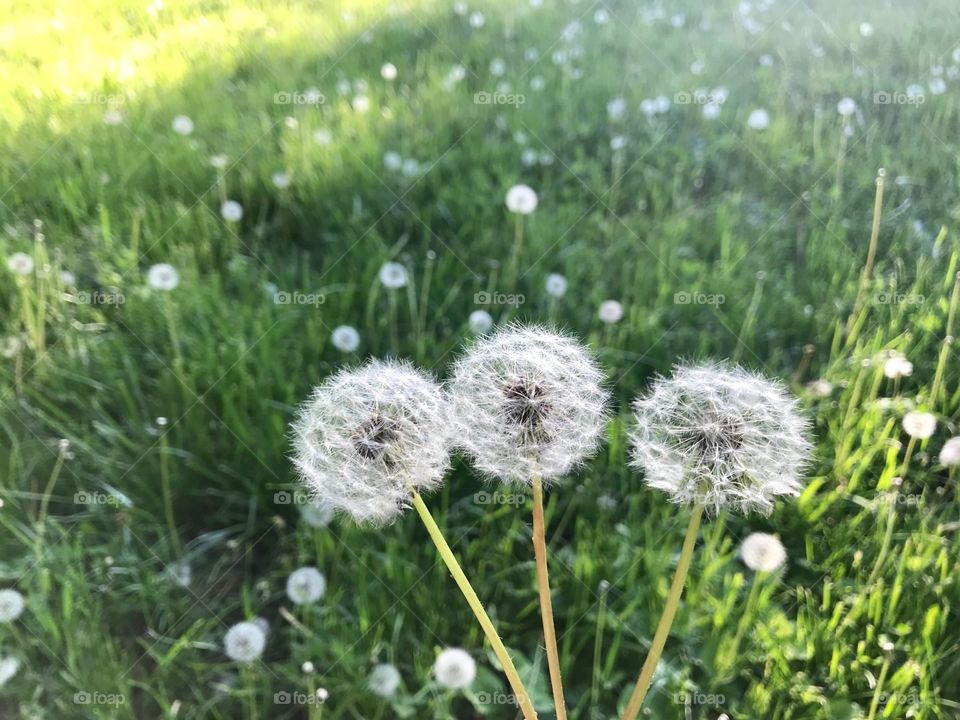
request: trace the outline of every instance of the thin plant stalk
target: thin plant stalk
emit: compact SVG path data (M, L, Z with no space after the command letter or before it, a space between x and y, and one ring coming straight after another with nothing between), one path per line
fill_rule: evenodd
M538 717L529 695L509 654L486 611L439 528L419 494L415 491L411 491L412 501L440 555L475 615L503 668L525 720L534 720Z
M523 215L518 213L515 222L515 232L508 277L507 275L508 285L512 288L517 278L520 259L522 252L524 228L523 226L524 222Z
M182 556L183 551L176 525L174 513L168 463L168 446L166 438L166 432L161 433L160 442L161 486L165 517L173 547L178 556Z
M549 585L545 531L542 481L539 475L535 475L532 480L533 504L533 539L541 613L552 692L558 720L566 720L567 715L564 697L551 594Z
M697 502L693 507L677 567L668 594L666 605L657 626L652 644L623 716L623 720L636 720L650 686L653 675L663 651L670 629L678 608L681 595L690 566L704 508L703 503Z
M847 345L851 345L857 334L852 332L865 301L867 292L870 284L877 251L880 224L883 202L885 170L880 167L876 179L876 189L873 216L867 258L861 277L857 295L847 326L848 336Z

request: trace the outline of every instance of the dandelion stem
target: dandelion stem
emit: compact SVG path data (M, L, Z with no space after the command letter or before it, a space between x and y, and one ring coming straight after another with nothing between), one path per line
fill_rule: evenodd
M867 258L862 274L854 306L847 324L848 338L847 345L851 345L857 334L852 332L862 308L871 279L877 250L880 222L882 211L885 173L884 169L880 167L876 179L876 188L874 208Z
M668 634L675 616L691 562L704 508L703 503L697 502L693 507L678 563L668 594L666 605L657 626L650 650L642 667L640 675L623 716L623 720L636 720L650 685L652 677L664 648Z
M874 692L869 711L868 720L872 720L875 718L879 703L880 698L883 693L883 688L890 665L890 661L887 657L882 665Z
M413 503L442 558L475 615L501 664L524 716L525 720L537 720L537 714L528 693L521 680L518 672L491 620L435 521L418 493L412 489L411 494Z
M161 487L164 506L165 517L173 547L179 557L183 554L183 550L176 527L170 482L168 463L168 448L165 431L160 438Z
M563 691L560 664L548 574L542 483L541 476L535 475L532 479L533 503L533 537L542 622L553 697L558 720L566 720L567 715Z
M509 288L512 289L517 277L522 250L524 229L523 226L523 215L518 213L515 222L515 233L507 282Z

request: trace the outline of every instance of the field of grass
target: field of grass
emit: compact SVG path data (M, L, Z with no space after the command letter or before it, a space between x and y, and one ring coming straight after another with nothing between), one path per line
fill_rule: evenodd
M571 718L617 718L643 661L675 567L688 514L628 468L629 401L680 359L727 358L789 383L815 427L815 457L802 497L780 502L770 517L722 512L704 523L686 591L644 712L654 719L960 718L960 506L956 472L938 459L960 418L956 321L960 207L960 7L945 0L904 3L568 1L536 3L346 2L40 0L7 8L0 31L0 585L23 593L27 608L15 622L0 623L0 658L16 658L19 672L0 684L1 718L514 718L506 684L479 628L412 512L383 529L358 528L345 519L317 529L300 520L300 490L290 464L289 423L313 384L368 357L406 357L444 378L461 347L471 342L470 313L485 309L495 322L549 322L588 342L608 374L616 405L601 454L548 492L547 519L554 601ZM534 691L542 718L553 717L534 577L529 506L522 490L487 485L459 458L443 489L426 498ZM781 571L755 579L737 555L741 539L754 530L778 534L789 554ZM222 652L227 627L255 616L270 623L262 661L240 666ZM442 690L430 673L439 649L462 646L479 662L478 678L465 692ZM517 182L536 189L540 206L525 218L517 277L510 279L516 225L503 196ZM295 607L283 591L291 570L315 564L328 580L322 601ZM396 665L403 683L388 701L371 693L366 679L377 662ZM901 419L914 409L935 414L933 437L910 443ZM151 289L147 269L163 262L180 273L175 290ZM878 171L886 176L874 261L868 261ZM377 274L391 260L407 269L405 287L385 288ZM330 336L339 325L357 328L356 351L339 351ZM913 362L913 374L890 380L883 367L893 353ZM277 693L312 693L321 686L329 695L323 705L284 702ZM623 304L622 320L602 323L597 310L608 299ZM545 291L552 272L568 281L562 297ZM220 215L228 199L243 206L239 221ZM191 134L174 132L180 115L192 119ZM856 103L851 115L837 112L842 97Z

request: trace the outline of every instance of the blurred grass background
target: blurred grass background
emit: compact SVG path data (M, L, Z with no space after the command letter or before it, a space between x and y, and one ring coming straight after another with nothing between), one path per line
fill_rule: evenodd
M507 690L471 616L413 518L375 532L340 523L313 530L279 492L295 490L285 433L295 405L325 376L368 355L409 357L441 376L469 334L469 313L486 308L496 319L554 322L594 346L612 379L619 411L602 455L549 494L551 574L569 700L574 718L614 718L639 668L669 584L686 516L625 469L628 400L679 358L726 356L790 381L816 421L817 461L807 493L766 517L720 516L704 526L686 596L647 707L654 718L960 718L957 615L958 525L956 478L936 461L940 445L956 431L959 374L949 315L957 263L958 7L938 0L898 6L821 3L491 3L463 8L440 3L90 2L10 4L0 35L0 255L32 254L38 270L26 277L0 271L0 334L9 338L0 367L0 586L19 588L29 605L20 622L0 626L0 653L21 659L21 672L0 690L2 717L235 718L253 705L263 718L303 718L318 708L276 705L274 692L327 688L326 718L513 717L509 707L488 699ZM477 502L482 485L460 461L448 484L429 501L550 716L526 507ZM751 575L736 559L739 540L755 529L779 534L791 558L748 605ZM512 287L502 280L515 230L502 196L517 181L537 189L540 207L527 219L520 280ZM272 627L263 661L242 672L220 650L226 627L256 615ZM429 677L437 649L461 645L481 660L481 675L467 694L443 693ZM879 250L864 308L853 307L867 250L877 168L888 172ZM328 578L328 595L314 607L292 608L282 590L290 570L315 563ZM903 471L901 415L913 406L936 413L941 424ZM379 701L364 685L374 662L394 662L405 680L392 702ZM161 261L178 268L181 285L168 294L147 288L145 269ZM715 120L683 97L719 86L728 92ZM914 374L896 383L883 377L883 361L893 351L914 362ZM356 354L333 348L329 333L338 325L354 325L362 338ZM407 267L408 286L388 291L376 276L389 259ZM476 104L475 93L498 91L523 95L522 106ZM166 532L162 483L172 486L179 544ZM523 294L520 307L477 305L483 292ZM623 303L623 321L605 326L596 311L606 298ZM324 295L320 305L276 304L276 291ZM78 705L76 693L123 694L123 704ZM562 273L570 285L561 299L543 289L548 273ZM284 105L277 94L313 91L323 102ZM223 222L219 205L229 198L243 205L240 222ZM751 131L746 119L757 107L769 111L769 128ZM671 102L665 113L647 115L640 102L662 95ZM398 171L384 165L388 151L415 162ZM178 114L193 119L189 137L170 129ZM893 548L870 578L888 527ZM193 570L189 588L171 579L183 562ZM735 654L731 644L745 612L749 629ZM826 398L805 389L816 378L832 383ZM859 106L849 119L836 112L845 95ZM714 296L714 304L683 302L683 293ZM386 61L399 70L392 83L379 75ZM621 118L607 108L616 97L625 101ZM905 95L917 83L925 99Z

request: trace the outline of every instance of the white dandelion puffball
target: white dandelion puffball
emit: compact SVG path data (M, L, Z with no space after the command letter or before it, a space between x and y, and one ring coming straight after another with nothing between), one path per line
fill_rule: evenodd
M333 137L332 133L326 129L318 129L313 134L313 139L316 144L324 146L332 143Z
M904 430L910 437L920 439L926 439L932 436L936 430L937 422L935 416L931 413L915 411L911 411L906 414L903 419L903 426Z
M308 525L315 528L327 527L333 519L335 512L333 508L325 503L314 500L299 506L300 515L302 520Z
M853 115L857 110L857 104L851 97L844 97L838 102L837 109L838 112L841 116L846 117Z
M472 656L463 649L455 648L446 648L438 656L434 665L434 673L438 683L444 688L457 690L469 687L475 679L477 668L476 663Z
M115 126L121 124L123 121L123 114L114 109L110 109L103 115L103 123L108 126Z
M913 369L913 364L904 357L900 355L894 355L886 360L884 364L884 373L887 378L894 379L912 375Z
M8 258L7 267L13 274L24 276L28 275L34 270L34 262L32 257L26 253L22 252L15 252Z
M301 605L315 602L325 595L326 585L325 577L314 567L303 567L294 571L288 578L286 585L286 593L288 597L294 604Z
M351 102L351 105L354 111L360 113L366 113L370 107L370 101L368 96L361 94L354 96Z
M288 174L282 171L278 171L272 175L271 180L274 186L279 189L286 189L290 184L290 179Z
M960 465L960 437L952 437L946 441L939 454L939 461L941 465L950 467Z
M557 298L563 297L566 292L568 287L568 283L566 279L562 274L552 273L547 275L545 286L546 292L551 296Z
M477 310L470 314L468 321L470 331L475 334L481 334L485 333L491 329L493 325L493 319L489 312L482 310Z
M476 11L471 13L469 17L469 23L472 28L478 29L482 27L485 23L485 17L480 11Z
M523 184L519 184L510 188L506 194L505 200L507 208L511 212L523 215L529 214L535 211L538 204L538 197L536 192L528 186Z
M747 123L749 128L755 130L765 130L769 125L770 120L768 112L762 109L755 109L750 114Z
M400 673L396 667L390 664L378 664L372 669L367 681L367 687L376 695L380 697L387 698L393 696L401 684L401 677Z
M373 360L357 369L341 371L316 388L301 409L293 426L294 462L304 483L318 499L350 515L359 523L383 524L396 518L409 503L411 490L428 490L439 486L449 465L449 437L447 400L441 389L431 377L407 363Z
M740 551L744 564L753 571L771 572L780 567L786 560L786 552L781 542L776 536L764 533L753 533L746 537L741 546Z
M391 81L396 79L398 72L396 66L389 62L382 64L380 71L381 76L384 80Z
M458 445L472 457L478 470L487 475L508 482L530 483L536 474L546 481L563 476L596 451L606 424L607 392L601 387L605 376L585 347L572 338L541 328L511 325L479 340L457 361L449 387L451 399L451 422Z
M718 364L678 365L671 376L656 378L647 394L633 401L636 425L630 432L633 467L644 472L644 483L667 493L674 503L700 502L713 511L732 505L745 513L753 509L769 513L777 496L796 496L802 487L801 474L809 459L808 422L799 412L798 405L781 384L742 369Z
M194 123L188 116L182 115L177 115L172 122L172 128L174 132L182 136L190 135L194 129Z
M221 206L221 215L223 219L229 222L237 222L241 220L243 215L243 208L239 202L232 200L225 200Z
M20 662L16 658L10 657L7 657L0 659L0 689L18 673L20 666Z
M933 95L939 95L946 92L947 86L945 80L940 77L936 77L929 80L928 87Z
M155 290L166 291L170 291L176 288L179 283L179 273L172 265L165 263L160 263L151 266L148 270L147 275L147 281L149 286Z
M868 22L862 22L859 27L859 31L862 37L871 37L874 33L874 29L872 25Z
M381 268L378 275L380 282L386 287L390 289L397 289L406 286L408 281L407 270L402 264L394 262L387 262Z
M622 319L624 313L622 304L614 300L607 300L601 303L598 312L598 316L601 321L607 324L614 324L618 322Z
M236 661L246 663L254 660L261 656L265 647L266 639L266 633L260 625L254 622L241 622L230 627L224 638L224 646L227 656Z
M386 151L383 156L383 163L385 168L392 171L397 171L401 169L403 164L403 160L400 154L394 151Z
M332 331L331 338L332 343L336 349L345 352L353 352L359 347L360 341L360 336L357 330L350 326L338 326Z
M19 618L23 612L25 607L25 601L23 595L14 589L4 589L0 591L0 623L7 623L12 622Z
M826 380L822 379L818 379L811 382L806 386L812 397L817 398L822 398L829 397L833 391L833 384Z

